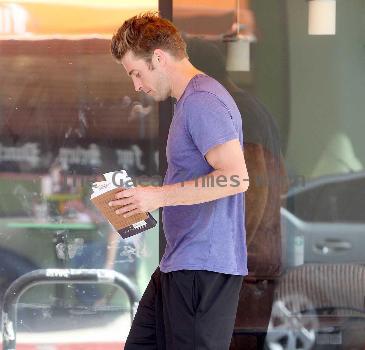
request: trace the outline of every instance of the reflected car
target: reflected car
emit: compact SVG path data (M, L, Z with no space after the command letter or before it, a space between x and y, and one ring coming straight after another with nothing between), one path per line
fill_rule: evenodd
M363 252L365 245L365 217L364 213L365 201L365 172L354 173L326 176L311 181L303 186L290 189L285 196L287 207L281 209L282 238L284 247L285 272L276 288L265 346L270 350L349 349L365 349L365 309L364 305L365 289L365 256Z

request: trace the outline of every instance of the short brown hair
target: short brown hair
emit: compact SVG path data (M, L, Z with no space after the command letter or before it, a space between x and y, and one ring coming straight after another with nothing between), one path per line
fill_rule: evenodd
M185 42L176 28L171 22L166 19L159 17L158 12L145 12L126 20L123 24L113 36L111 42L111 53L117 61L120 61L129 50L138 57L144 59L150 64L152 60L152 55L155 49L159 48L167 51L176 58L181 59L187 56Z

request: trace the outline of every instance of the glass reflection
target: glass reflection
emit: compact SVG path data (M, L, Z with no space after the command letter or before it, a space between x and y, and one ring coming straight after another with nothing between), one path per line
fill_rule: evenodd
M102 269L113 270L125 276L140 295L144 291L150 275L158 263L158 225L148 232L123 240L90 202L91 182L102 180L101 175L109 171L125 169L131 177L159 180L158 147L158 107L152 100L135 92L129 80L113 61L109 52L111 34L123 20L143 10L155 10L158 2L146 0L135 6L117 1L64 1L55 3L50 1L31 2L25 1L8 2L0 1L0 78L2 85L0 96L0 191L2 200L0 204L0 300L2 304L6 290L14 280L32 271L42 269ZM88 349L102 345L106 335L111 349L119 349L129 331L131 306L126 292L106 281L102 283L71 283L34 285L19 298L16 338L24 346L40 346L51 343L61 348L65 342L74 342ZM158 222L158 211L152 215Z
M226 70L223 50L219 43L187 35L188 53L190 60L196 67L219 81L230 93L234 99L239 109L243 119L244 139L244 148L246 163L250 176L250 186L246 194L246 235L247 243L249 276L245 278L245 282L241 292L241 297L236 320L236 328L252 328L251 322L256 321L256 327L263 331L268 324L274 288L273 282L282 273L280 218L281 195L286 189L287 181L283 159L281 155L278 129L274 118L260 101L248 92L241 88L231 79ZM260 319L255 319L258 305L261 307ZM238 344L239 340L237 338L235 346L243 346Z
M250 17L239 19L240 31L249 28L258 40L251 45L251 72L225 72L227 53L224 38L234 27L237 14L237 2L200 1L174 0L173 13L174 23L185 33L192 63L222 83L232 95L240 109L243 118L244 150L251 181L246 196L246 227L248 244L249 274L243 286L231 345L231 349L359 349L364 347L364 341L359 332L364 329L363 280L364 257L362 253L364 225L364 152L362 132L364 126L363 111L364 72L361 46L363 2L358 0L337 1L337 25L335 37L310 37L307 32L307 3L300 1L240 1L240 7L248 11Z

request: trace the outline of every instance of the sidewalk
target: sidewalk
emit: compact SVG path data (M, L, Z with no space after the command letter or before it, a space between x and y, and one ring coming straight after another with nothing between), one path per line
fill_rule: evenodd
M63 314L55 315L51 315L46 312L34 318L32 315L19 315L17 323L17 350L117 350L122 350L130 328L131 322L129 312L102 311L92 314L86 314L76 315L64 312Z

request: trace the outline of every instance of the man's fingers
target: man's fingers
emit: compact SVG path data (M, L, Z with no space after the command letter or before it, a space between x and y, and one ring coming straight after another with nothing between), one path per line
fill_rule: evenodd
M121 190L122 191L116 193L115 198L118 199L127 198L133 196L134 192L130 189L125 189Z
M124 217L129 217L133 215L142 213L143 212L138 209L133 209L135 210L130 211L127 213L123 214Z
M137 209L137 208L135 204L131 204L129 205L123 206L123 207L116 210L115 213L118 214L123 214L131 211Z
M133 197L128 197L130 198L127 198L116 200L109 202L109 206L125 206L133 203L134 201Z

